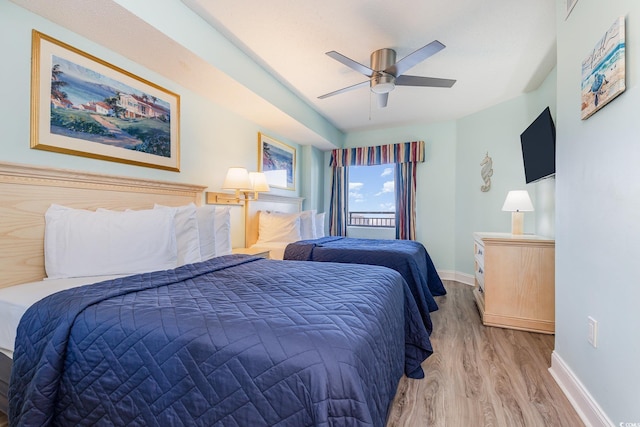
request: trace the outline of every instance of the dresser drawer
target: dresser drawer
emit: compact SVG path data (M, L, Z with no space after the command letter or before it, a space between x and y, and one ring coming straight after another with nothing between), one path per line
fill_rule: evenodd
M481 264L479 265L484 266L484 256L485 250L484 245L483 245L477 241L474 241L474 256L476 263Z
M479 287L483 292L484 290L484 282L485 284L484 277L484 266L476 262L475 265L475 277Z
M474 265L475 287L473 294L484 325L502 327L537 332L554 334L555 325L555 270L554 266L555 256L555 241L535 235L516 235L504 233L474 233Z

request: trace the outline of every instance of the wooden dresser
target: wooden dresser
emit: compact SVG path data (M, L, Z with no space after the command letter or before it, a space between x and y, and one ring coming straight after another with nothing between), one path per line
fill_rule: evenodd
M534 235L514 235L507 233L489 233L479 232L474 234L475 270L475 282L474 297L484 324L490 326L494 326L553 334L555 329L555 241L550 239Z

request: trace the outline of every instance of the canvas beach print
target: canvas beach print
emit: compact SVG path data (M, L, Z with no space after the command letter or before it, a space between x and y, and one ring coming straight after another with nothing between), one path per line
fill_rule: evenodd
M625 90L625 24L624 17L619 17L596 45L592 52L586 57L582 64L581 103L581 118L585 120Z
M258 171L264 172L270 186L290 190L295 190L295 175L296 149L262 134L258 132Z
M168 170L179 171L179 96L152 83L79 50L34 30L32 53L31 148L39 149Z

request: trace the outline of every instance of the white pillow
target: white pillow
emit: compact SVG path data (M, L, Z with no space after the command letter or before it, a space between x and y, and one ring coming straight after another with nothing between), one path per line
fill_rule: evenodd
M315 220L316 210L307 210L300 213L300 235L303 240L316 238L316 229Z
M292 242L301 240L300 227L300 213L288 214L275 212L259 211L259 229L257 245L269 242Z
M45 214L45 270L49 278L61 278L121 274L133 274L175 268L177 261L177 252L174 222L175 211L168 209L155 209L122 212L103 210L95 212L52 205Z
M325 213L323 212L324 213L319 213L315 215L316 239L317 238L325 237L325 227L324 223L325 217Z
M177 252L177 266L198 262L202 260L200 252L200 248L198 224L196 216L196 208L195 204L191 203L190 204L178 207L171 207L155 204L154 209L171 209L175 210L175 218L174 223L176 236Z
M216 210L215 206L210 205L207 205L196 208L196 216L198 224L200 251L202 262L216 256Z
M230 206L221 207L223 206L215 206L215 236L216 256L228 255L232 253L231 234Z

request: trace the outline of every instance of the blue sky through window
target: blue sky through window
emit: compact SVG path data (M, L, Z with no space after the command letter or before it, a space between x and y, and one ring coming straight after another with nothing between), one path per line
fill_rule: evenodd
M349 211L356 211L395 212L394 177L394 164L382 164L384 165L366 166L349 166Z

